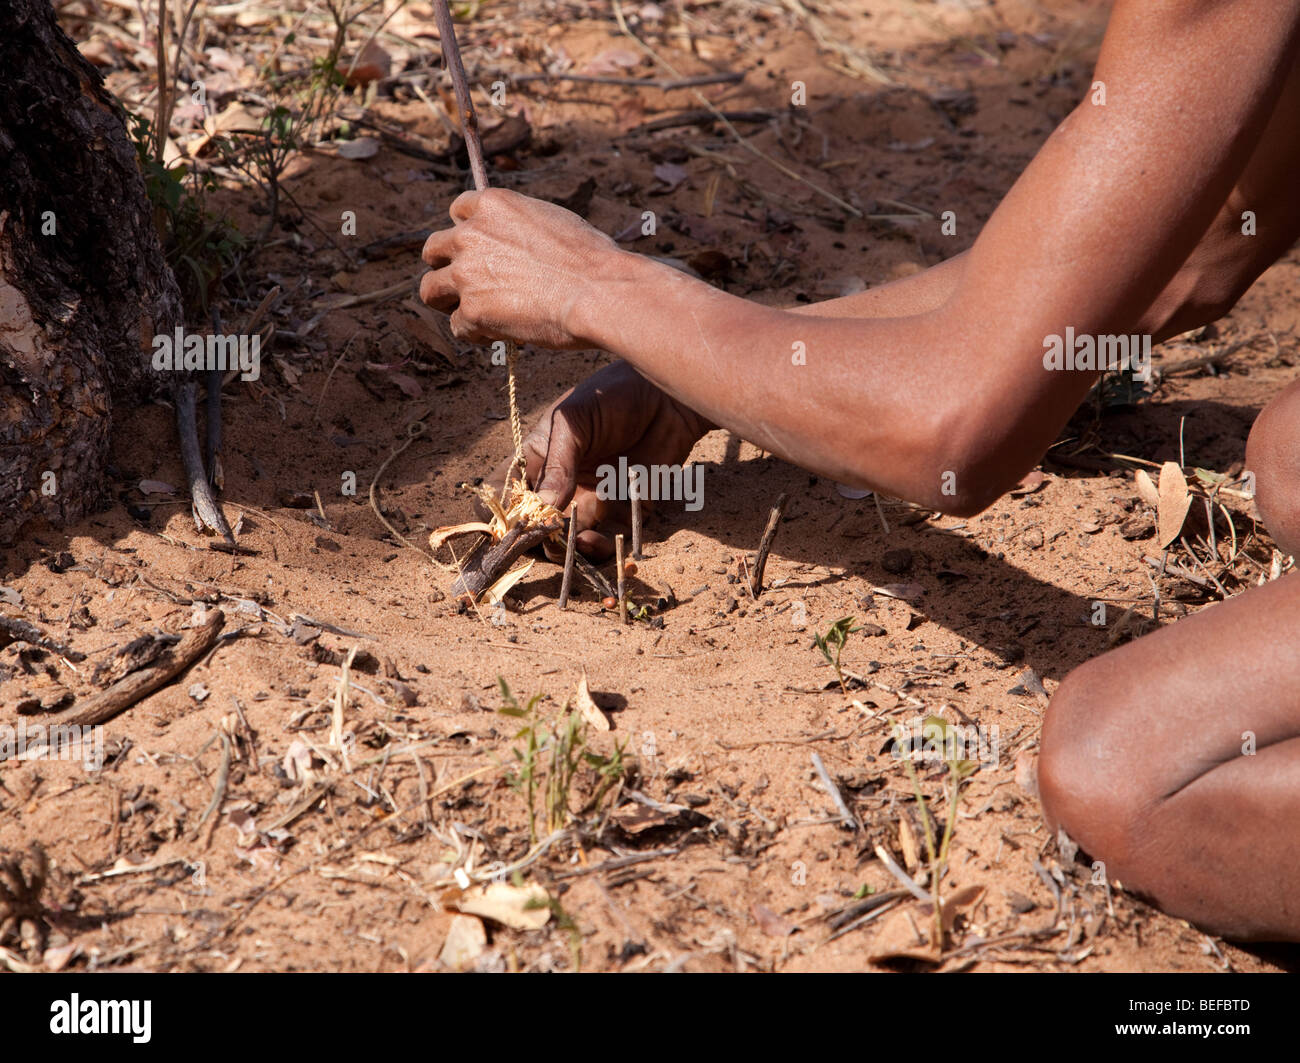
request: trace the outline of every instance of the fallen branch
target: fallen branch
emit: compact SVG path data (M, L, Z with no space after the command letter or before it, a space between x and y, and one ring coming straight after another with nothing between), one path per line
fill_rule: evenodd
M127 675L105 690L44 721L47 729L60 726L88 726L104 723L125 711L184 672L209 652L215 645L225 620L224 612L213 608L201 625L188 630L177 644L166 649L147 666Z
M39 627L19 618L0 614L0 646L7 645L15 641L22 641L58 654L74 662L85 660L85 655L72 649L64 643L44 633Z

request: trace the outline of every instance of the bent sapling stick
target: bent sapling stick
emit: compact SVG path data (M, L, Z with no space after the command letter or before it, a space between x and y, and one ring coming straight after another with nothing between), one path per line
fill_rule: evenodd
M751 578L750 589L755 600L762 592L763 577L768 557L789 500L788 494L782 493L770 513L760 544Z
M508 571L523 554L540 544L563 526L560 522L532 525L522 522L511 528L498 542L487 536L466 558L459 575L452 585L452 596L470 595L474 601Z

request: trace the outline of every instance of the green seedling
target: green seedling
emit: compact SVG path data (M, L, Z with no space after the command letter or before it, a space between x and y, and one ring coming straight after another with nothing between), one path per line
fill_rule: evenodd
M549 723L541 718L538 709L543 695L535 695L522 708L503 678L498 678L504 703L498 712L525 721L514 738L523 742L512 749L516 763L515 770L507 772L506 782L524 797L528 810L530 843L538 842L537 823L540 811L547 835L567 827L574 817L597 813L604 801L626 774L625 744L616 742L613 752L607 756L588 749L587 736L589 726L580 711L569 712L567 702L558 719ZM591 796L575 811L572 806L574 789L588 790Z
M936 824L930 813L910 751L903 759L904 767L912 784L922 819L928 860L934 922L932 939L942 947L944 940L943 914L941 900L941 879L947 869L947 863L957 819L963 784L978 768L978 762L958 758L956 754L957 744L951 737L948 721L938 716L928 716L922 724L927 735L936 729L943 743L948 774L945 786L947 814L942 833L938 833ZM900 742L903 737L901 729L895 728L895 740Z
M855 617L849 616L836 621L824 635L814 635L814 644L821 652L834 671L842 691L847 698L848 690L844 680L840 662L842 652L850 634L860 630L861 626L854 626Z

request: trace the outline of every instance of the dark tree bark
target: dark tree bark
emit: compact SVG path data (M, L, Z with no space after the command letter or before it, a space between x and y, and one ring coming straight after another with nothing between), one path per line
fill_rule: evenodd
M38 515L60 525L81 518L101 498L113 403L139 403L165 395L193 404L194 385L154 372L151 363L153 335L170 332L183 320L180 294L161 247L134 148L126 132L123 113L95 70L58 26L50 0L7 0L0 4L0 543L12 542L25 522Z

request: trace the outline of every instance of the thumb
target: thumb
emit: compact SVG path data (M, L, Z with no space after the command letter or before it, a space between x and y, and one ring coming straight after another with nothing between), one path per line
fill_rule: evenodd
M538 482L537 493L542 500L562 511L572 499L576 488L576 472L582 447L581 441L566 417L557 410L552 413L552 421L542 471Z

